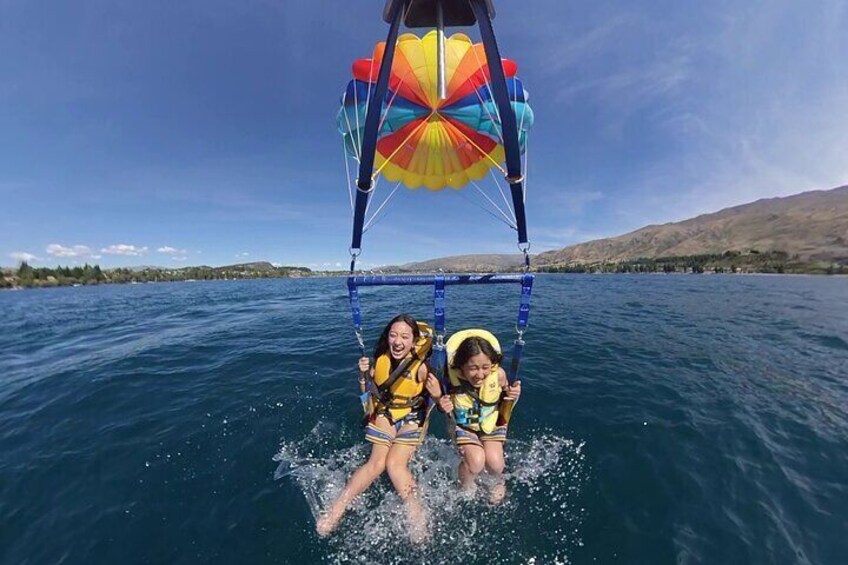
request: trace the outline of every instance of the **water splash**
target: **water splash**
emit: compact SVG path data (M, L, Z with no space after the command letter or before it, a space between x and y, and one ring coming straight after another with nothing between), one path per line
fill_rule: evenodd
M324 558L326 563L356 563L377 562L395 564L414 562L440 563L513 562L540 563L569 563L574 548L582 545L580 527L585 513L578 500L587 478L584 445L548 432L531 433L532 440L511 440L506 443L508 496L501 504L494 506L487 501L492 480L484 475L475 494L465 493L458 488L457 471L459 457L453 444L447 440L428 437L412 459L410 466L428 514L430 539L422 544L412 544L408 538L404 505L385 477L377 481L349 508L338 529L327 541L328 551ZM338 495L352 472L365 461L370 447L364 444L322 453L320 437L328 425L320 423L301 441L283 444L274 458L278 463L275 479L291 478L304 495L316 520Z

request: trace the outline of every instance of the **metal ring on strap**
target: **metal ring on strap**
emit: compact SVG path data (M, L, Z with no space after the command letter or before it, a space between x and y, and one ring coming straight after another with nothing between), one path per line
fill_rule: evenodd
M524 346L525 342L523 339L523 335L525 332L525 330L519 328L518 324L516 324L515 329L516 329L517 337L514 343L518 343Z
M349 271L352 276L355 270L356 262L357 257L361 254L361 248L356 248L350 247L349 251L351 258Z
M376 184L373 178L369 178L368 189L360 187L360 183L359 179L356 180L356 184L357 190L364 193L368 193L373 192Z

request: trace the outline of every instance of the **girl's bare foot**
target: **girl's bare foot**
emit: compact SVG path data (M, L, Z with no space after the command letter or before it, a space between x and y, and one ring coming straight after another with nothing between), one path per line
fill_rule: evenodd
M477 495L478 486L476 482L473 480L466 484L464 483L461 484L460 492L463 499L472 499Z
M323 515L316 523L316 532L321 537L326 537L335 530L343 514L343 509L339 510L335 508L331 508L328 512Z
M407 503L407 519L408 523L410 540L415 544L422 544L429 540L429 535L426 511L418 500L409 500Z
M489 498L489 503L493 505L497 505L501 503L505 497L506 493L506 487L505 482L501 481L491 486Z

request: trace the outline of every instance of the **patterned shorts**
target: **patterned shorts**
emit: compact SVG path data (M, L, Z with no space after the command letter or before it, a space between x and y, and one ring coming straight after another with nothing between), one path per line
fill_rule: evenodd
M389 420L390 424L394 429L394 434L387 432L376 425L373 421L368 423L365 432L365 438L368 442L379 445L390 446L394 444L416 446L422 443L426 435L433 404L428 401L428 405L393 423ZM417 424L417 427L399 432L406 424Z
M497 426L491 433L486 433L482 431L476 431L468 430L459 426L455 427L455 438L457 446L472 445L483 447L483 442L505 442L507 433L507 425Z

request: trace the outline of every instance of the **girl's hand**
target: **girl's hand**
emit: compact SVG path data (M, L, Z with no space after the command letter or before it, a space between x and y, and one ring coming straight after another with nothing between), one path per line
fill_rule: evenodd
M368 374L370 369L370 361L368 357L363 357L359 359L358 367L361 374Z
M434 401L439 401L442 396L442 392L441 385L437 378L431 373L429 373L425 382L425 386L429 394Z
M515 401L519 399L521 392L521 384L520 380L516 380L512 385L507 386L507 391L505 399Z
M443 395L440 399L438 403L441 410L446 413L453 412L454 408L453 402L451 400L450 395Z

